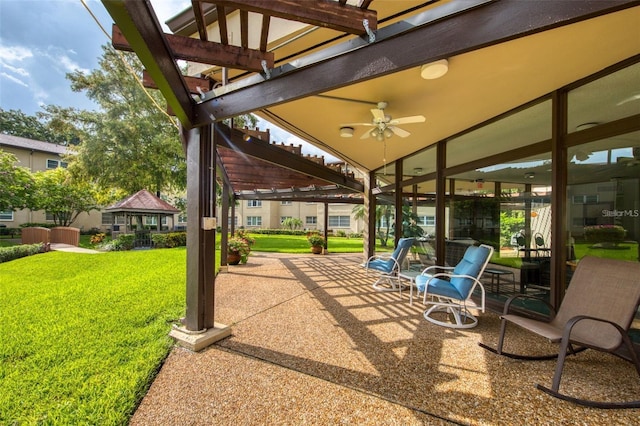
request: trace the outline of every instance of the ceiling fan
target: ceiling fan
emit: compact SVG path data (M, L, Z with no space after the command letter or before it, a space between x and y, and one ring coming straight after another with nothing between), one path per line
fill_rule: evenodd
M371 109L373 118L371 123L356 123L342 124L340 128L351 128L354 126L364 126L373 127L373 129L367 130L359 139L365 139L373 137L380 141L390 138L394 134L403 138L408 137L411 133L401 128L397 127L399 125L426 122L425 116L420 115L403 117L394 119L390 116L385 114L384 111L387 106L387 102L377 102L377 108Z

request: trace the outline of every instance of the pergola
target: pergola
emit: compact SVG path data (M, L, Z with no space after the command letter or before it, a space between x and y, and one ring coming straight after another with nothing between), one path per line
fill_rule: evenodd
M373 1L321 0L299 3L286 0L193 0L191 8L172 20L174 34L164 34L149 1L102 0L115 22L112 41L117 48L135 51L145 67L145 82L162 91L170 109L182 123L188 175L188 243L186 332L213 329L214 272L212 263L215 216L213 180L222 175L225 191L253 190L256 197L302 197L307 193L329 200L361 192L370 229L365 238L365 255L374 252L373 214L377 193L390 193L398 210L402 203L403 187L424 183L424 176L411 177L400 161L394 164L388 187L375 187L375 170L428 146L440 146L446 138L579 79L638 55L638 1L553 1L541 3L515 0L415 1ZM366 176L363 183L272 146L252 134L220 124L223 120L253 111L358 168ZM370 119L369 109L386 100L395 117L410 116L430 105L426 123L411 126L411 135L395 143L347 143L337 134L342 124ZM413 77L423 65L448 57L456 73L439 87ZM445 151L439 148L435 170L436 214L444 216ZM554 191L555 218L563 217L566 172L555 166L551 173L558 191ZM280 186L264 186L273 175L263 163L236 162L248 157L286 169L290 180L282 179ZM201 75L182 76L177 59L204 64ZM565 138L557 123L552 137L554 164L561 164L566 153L554 143ZM563 266L565 260L560 240L554 238L552 248L558 255L551 261ZM637 115L615 123L618 128L637 129ZM225 235L229 199L223 195L221 226ZM552 220L553 234L563 236L566 230L562 219ZM436 256L444 258L444 241L437 240ZM444 221L438 221L436 231L444 236ZM551 298L556 305L563 295L560 289ZM249 180L250 172L259 169L265 173ZM316 178L325 184L312 183Z

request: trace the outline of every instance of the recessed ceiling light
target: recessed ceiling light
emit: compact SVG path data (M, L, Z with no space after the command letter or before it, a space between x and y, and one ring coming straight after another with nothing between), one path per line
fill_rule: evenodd
M341 127L340 130L340 136L345 138L349 138L353 136L354 130L354 128L352 127Z
M448 63L447 59L443 59L427 64L423 65L421 68L421 74L420 74L423 79L436 79L441 77L445 75L448 71Z
M587 122L589 123L584 123L577 126L576 125L575 131L579 131L584 130L595 127L596 126L600 123L596 122Z

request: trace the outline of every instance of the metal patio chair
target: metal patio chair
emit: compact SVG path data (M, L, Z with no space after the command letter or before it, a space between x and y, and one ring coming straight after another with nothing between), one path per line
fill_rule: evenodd
M558 312L548 321L542 321L510 313L512 303L519 298L544 300L522 294L513 296L505 303L498 344L495 349L481 343L482 347L498 354L517 359L534 360L558 358L551 388L537 384L537 388L555 397L581 405L600 408L640 408L640 400L627 402L602 402L577 398L561 393L559 388L565 360L567 354L575 354L588 348L611 353L632 362L640 377L640 364L638 352L629 336L629 330L640 305L640 263L592 257L585 257L579 262ZM559 353L549 355L531 356L508 353L503 350L506 326L509 322L548 339L554 343L559 343ZM553 308L545 301L553 313Z
M379 274L379 279L372 285L376 291L392 291L396 290L401 291L403 286L398 275L416 238L401 238L391 255L387 254L382 254L371 256L364 265L367 273L374 272Z
M424 304L430 307L424 313L424 318L428 321L443 326L453 328L471 328L476 326L478 322L477 318L469 311L467 305L477 285L481 290L481 309L484 313L485 305L485 291L480 279L494 251L493 247L486 245L470 246L466 249L463 257L455 267L432 266L425 269L421 275L417 276L415 280L418 293L424 292ZM453 316L454 322L441 321L431 315L443 311Z

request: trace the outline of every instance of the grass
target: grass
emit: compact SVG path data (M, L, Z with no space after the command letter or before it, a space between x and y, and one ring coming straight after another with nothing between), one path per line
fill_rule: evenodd
M53 252L0 264L0 321L2 325L2 344L0 348L0 424L126 424L173 344L168 335L171 325L184 315L185 299L185 249L173 249L107 253L93 255Z
M305 236L281 235L251 234L250 236L255 239L255 243L251 250L269 252L304 253L310 253L310 246ZM330 237L327 242L328 251L336 253L361 253L363 250L363 238ZM383 247L378 244L375 251L392 251L393 247ZM394 244L391 239L390 244Z

